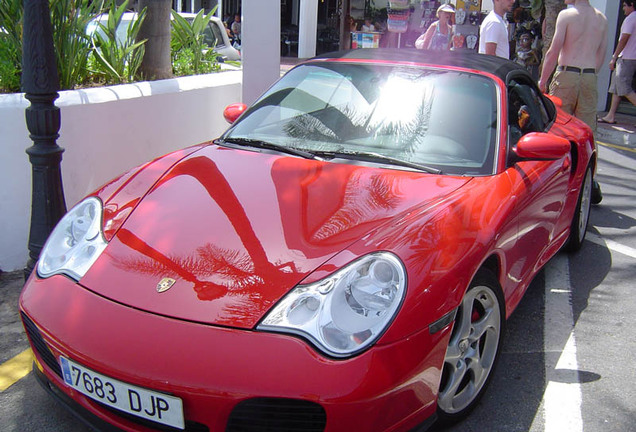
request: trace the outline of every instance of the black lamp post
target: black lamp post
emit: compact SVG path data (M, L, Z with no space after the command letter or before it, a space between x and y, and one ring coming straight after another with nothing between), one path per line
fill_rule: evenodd
M56 224L66 211L60 167L63 149L56 144L61 120L59 108L53 104L58 97L59 83L48 0L23 0L23 25L22 86L26 98L31 102L25 113L26 122L33 145L26 150L32 165L32 193L31 224L28 244L29 258L24 273L27 278L32 271L48 236Z

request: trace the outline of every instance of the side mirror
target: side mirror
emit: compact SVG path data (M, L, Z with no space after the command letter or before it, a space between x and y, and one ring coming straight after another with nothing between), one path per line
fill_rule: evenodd
M223 115L225 119L228 123L233 124L238 118L247 108L246 104L242 103L236 103L227 106L223 111Z
M546 93L545 96L553 102L556 106L561 107L562 107L563 103L561 99L559 97L552 95Z
M551 134L545 133L533 132L525 135L520 138L513 150L516 155L520 158L526 159L553 160L559 159L569 153L571 148L570 143L567 139Z

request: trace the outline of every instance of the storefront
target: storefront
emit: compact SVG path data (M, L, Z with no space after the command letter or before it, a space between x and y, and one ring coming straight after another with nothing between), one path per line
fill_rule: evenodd
M476 50L480 22L493 6L493 0L301 0L284 0L280 0L280 51L282 56L298 56L300 50L303 57L339 49L377 47L409 48L436 18L435 13L440 3L449 3L456 7L456 32L453 42L453 49ZM507 18L511 25L510 29L511 57L526 65L536 78L539 67L535 55L541 62L542 46L542 28L545 15L541 13L543 2L539 0L516 0L512 11ZM243 0L174 0L174 9L184 11L196 11L202 8L208 10L218 5L218 16L231 17L242 9ZM622 19L621 2L616 0L590 0L591 4L605 14L609 22L607 59L610 58L618 39L618 33ZM312 31L315 23L316 39L305 43L304 47L299 47L301 14L306 6L305 2L315 2L317 14L311 13ZM610 76L610 70L605 66L598 73L599 101L599 110L605 110ZM362 30L365 18L370 18L374 28L371 32ZM263 32L273 26L263 23ZM525 34L524 43L530 43L521 47L521 38Z

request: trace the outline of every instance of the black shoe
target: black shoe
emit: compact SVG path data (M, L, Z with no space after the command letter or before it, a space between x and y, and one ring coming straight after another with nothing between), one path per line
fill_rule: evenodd
M603 197L600 185L595 179L592 186L591 201L592 204L598 204L602 201Z

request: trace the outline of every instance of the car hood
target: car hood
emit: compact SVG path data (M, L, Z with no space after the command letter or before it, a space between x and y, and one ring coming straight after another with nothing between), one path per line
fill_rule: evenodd
M434 175L367 166L334 163L242 150L231 149L210 145L195 152L172 166L150 190L138 197L127 191L137 205L113 236L104 252L80 282L85 287L107 298L139 309L174 318L240 328L252 328L279 299L326 261L379 227L418 207L432 205L471 179Z

